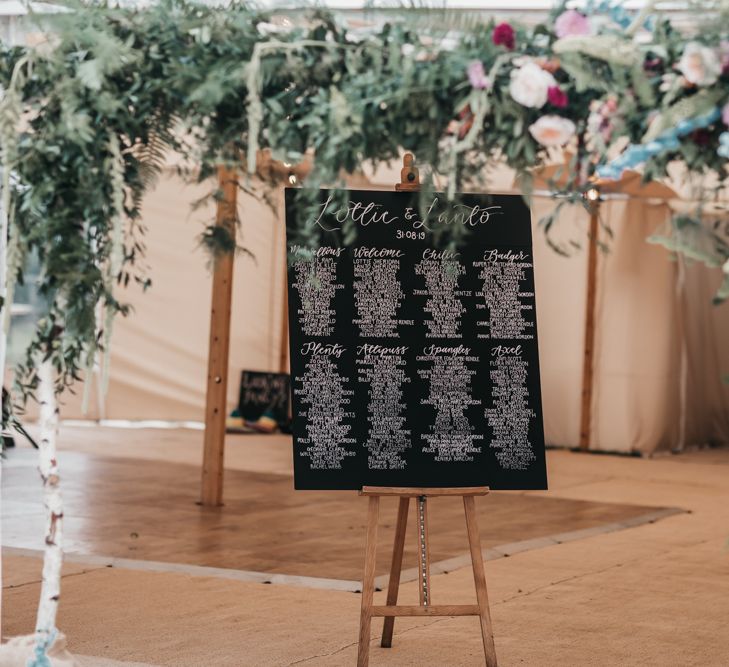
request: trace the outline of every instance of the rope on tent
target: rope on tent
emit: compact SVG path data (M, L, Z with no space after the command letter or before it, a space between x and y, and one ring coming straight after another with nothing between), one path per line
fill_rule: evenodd
M247 148L247 172L253 175L256 171L256 160L259 147L259 138L263 117L261 61L267 52L282 51L282 52L293 51L308 47L331 49L338 49L356 45L341 44L317 40L302 40L290 43L278 41L262 42L257 42L254 46L251 59L246 68L248 137Z

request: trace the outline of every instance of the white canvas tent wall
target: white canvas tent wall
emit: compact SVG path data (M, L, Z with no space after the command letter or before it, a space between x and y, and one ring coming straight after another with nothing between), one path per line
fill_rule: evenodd
M721 376L729 374L729 305L713 307L710 300L720 277L701 266L674 261L667 251L644 241L671 213L665 202L618 199L605 202L602 214L615 233L609 252L599 258L595 378L590 446L597 450L648 453L697 443L729 441L729 386L721 384ZM168 174L145 200L144 211L152 288L145 293L131 287L127 295L135 310L129 317L117 320L113 339L110 389L103 411L94 400L87 418L185 420L202 421L204 413L211 281L204 253L196 244L202 220L211 218L213 211L191 213L189 205L210 187L187 185ZM539 337L546 436L549 444L573 447L579 443L579 431L586 274L585 252L566 259L550 250L535 222L554 205L548 198L535 198L533 216ZM281 371L284 301L285 239L283 217L248 196L241 196L242 242L254 255L254 260L241 255L235 266L228 399L229 411L237 403L239 374L242 369ZM584 240L587 214L579 207L562 213L559 233ZM371 187L390 188L399 177L396 169L373 176ZM62 416L82 418L79 396L67 397ZM493 189L506 190L511 186L511 173L497 174Z
M702 267L673 262L667 252L642 241L668 214L668 206L639 201L611 201L603 211L616 235L609 255L600 257L595 368L590 447L603 450L649 452L709 441L729 441L729 387L721 383L720 376L729 374L729 304L715 309L709 303L719 277ZM82 415L79 395L66 397L63 413L66 418L203 420L210 302L210 278L202 251L195 247L200 227L189 214L189 203L205 192L205 187L186 186L169 175L147 199L144 214L150 229L147 241L153 286L144 296L131 288L128 296L136 312L115 325L110 390L103 409L92 401L90 413ZM585 304L585 253L566 260L549 250L540 231L535 229L537 295L545 424L548 443L566 446L578 445ZM241 257L235 269L228 408L236 404L239 369L279 370L283 327L284 235L283 222L262 205L244 196L241 201L245 245L255 254L255 261ZM507 20L514 14L527 23L543 18L551 3L546 0L525 0L517 5L497 0L485 3L461 2L447 3L448 10ZM15 0L0 0L0 36L9 43L32 43L44 38L26 18L27 6ZM327 3L358 24L377 20L377 16L357 2L346 1ZM585 213L576 209L563 215L562 225L584 239L586 226ZM680 6L669 7L673 21L688 26L694 18ZM35 17L59 11L59 5L31 3ZM553 206L549 200L534 200L534 221ZM397 178L396 171L376 177L381 186L390 188ZM502 190L511 188L511 174L505 171L496 185Z

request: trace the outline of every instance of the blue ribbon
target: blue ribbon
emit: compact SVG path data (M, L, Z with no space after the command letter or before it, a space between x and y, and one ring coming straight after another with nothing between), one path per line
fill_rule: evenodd
M597 14L606 14L610 17L611 21L623 29L627 29L632 23L637 12L631 12L624 7L622 2L614 2L611 0L601 0L599 3L594 0L589 0L584 9L586 15ZM654 26L655 21L653 16L648 16L642 26L647 30L652 31Z
M675 127L666 131L653 140L645 144L630 144L623 153L610 162L597 168L596 172L599 177L611 180L619 180L624 170L634 167L645 162L651 158L668 151L677 150L680 146L680 138L702 128L709 126L721 117L721 110L717 107L711 111L693 118L679 121Z

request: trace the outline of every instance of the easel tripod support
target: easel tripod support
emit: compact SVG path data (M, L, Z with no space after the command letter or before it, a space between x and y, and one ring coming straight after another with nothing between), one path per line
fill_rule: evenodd
M369 662L369 647L371 636L371 618L384 617L381 647L391 648L395 616L479 616L484 652L487 667L498 667L496 657L479 533L475 510L475 497L486 495L489 491L488 487L450 488L410 488L364 487L359 494L369 498L368 518L366 536L364 575L363 579L358 658L357 667L367 667ZM476 591L477 605L433 605L429 578L430 568L427 511L427 500L428 496L461 496L463 500L465 517ZM380 497L398 496L399 504L386 604L381 606L373 604ZM397 601L402 565L410 498L415 498L417 506L419 605L398 605Z

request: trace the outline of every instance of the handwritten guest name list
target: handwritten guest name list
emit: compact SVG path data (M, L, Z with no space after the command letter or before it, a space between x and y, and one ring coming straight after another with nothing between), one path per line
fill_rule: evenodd
M295 486L301 489L357 489L365 485L438 487L488 485L496 489L546 488L530 215L520 196L463 195L454 203L437 194L423 208L411 193L321 191L321 206L304 217L296 204L297 190L287 191L289 316L292 380ZM304 227L315 244L300 245L293 230Z

